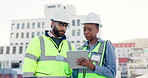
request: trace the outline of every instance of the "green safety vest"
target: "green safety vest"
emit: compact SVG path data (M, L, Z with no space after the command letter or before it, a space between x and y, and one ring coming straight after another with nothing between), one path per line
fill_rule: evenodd
M51 38L44 35L41 36L33 38L29 44L27 49L26 52L24 60L23 71L23 77L29 77L46 78L68 78L72 75L72 71L69 67L66 53L68 50L74 50L74 48L69 41L65 40L64 40L60 43L59 48L56 44Z
M103 41L105 42L99 42L95 47L95 48L90 51L88 55L89 59L91 56L92 51L93 52L101 54L100 63L94 62L92 63L95 65L103 66L102 65L104 57L105 48L106 44L107 41ZM78 69L79 74L78 72L78 78L107 78L107 77L99 75L95 73L92 73L94 72L90 69ZM79 48L81 49L79 50L87 50L87 47L83 46ZM101 71L101 70L100 69L100 71Z

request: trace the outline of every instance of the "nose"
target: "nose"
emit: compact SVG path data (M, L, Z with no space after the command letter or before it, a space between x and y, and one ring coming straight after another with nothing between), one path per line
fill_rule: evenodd
M88 30L84 31L84 35L88 35L88 31L86 31Z
M62 26L62 30L66 31L67 27L66 26Z

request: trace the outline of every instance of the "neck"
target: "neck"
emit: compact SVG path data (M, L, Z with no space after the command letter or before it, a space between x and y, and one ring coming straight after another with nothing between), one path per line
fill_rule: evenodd
M57 37L53 31L52 29L50 32L56 39Z
M98 41L97 37L95 38L94 39L89 41L89 46L94 46L92 45L96 44L97 40Z

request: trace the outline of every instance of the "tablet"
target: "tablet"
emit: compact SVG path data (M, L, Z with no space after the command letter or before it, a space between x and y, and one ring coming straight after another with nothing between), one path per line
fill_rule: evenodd
M78 65L77 64L76 62L78 58L84 57L84 58L88 60L88 51L84 50L85 51L79 50L77 51L67 51L67 55L68 63L69 64L71 69L83 68L87 68L86 67Z

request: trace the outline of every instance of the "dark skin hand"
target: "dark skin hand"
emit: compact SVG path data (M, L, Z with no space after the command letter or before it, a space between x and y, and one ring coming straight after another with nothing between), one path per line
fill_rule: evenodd
M76 61L77 64L88 68L93 70L94 71L95 70L95 66L92 62L90 58L89 59L89 60L86 59L82 57L83 58L78 59L78 61Z

